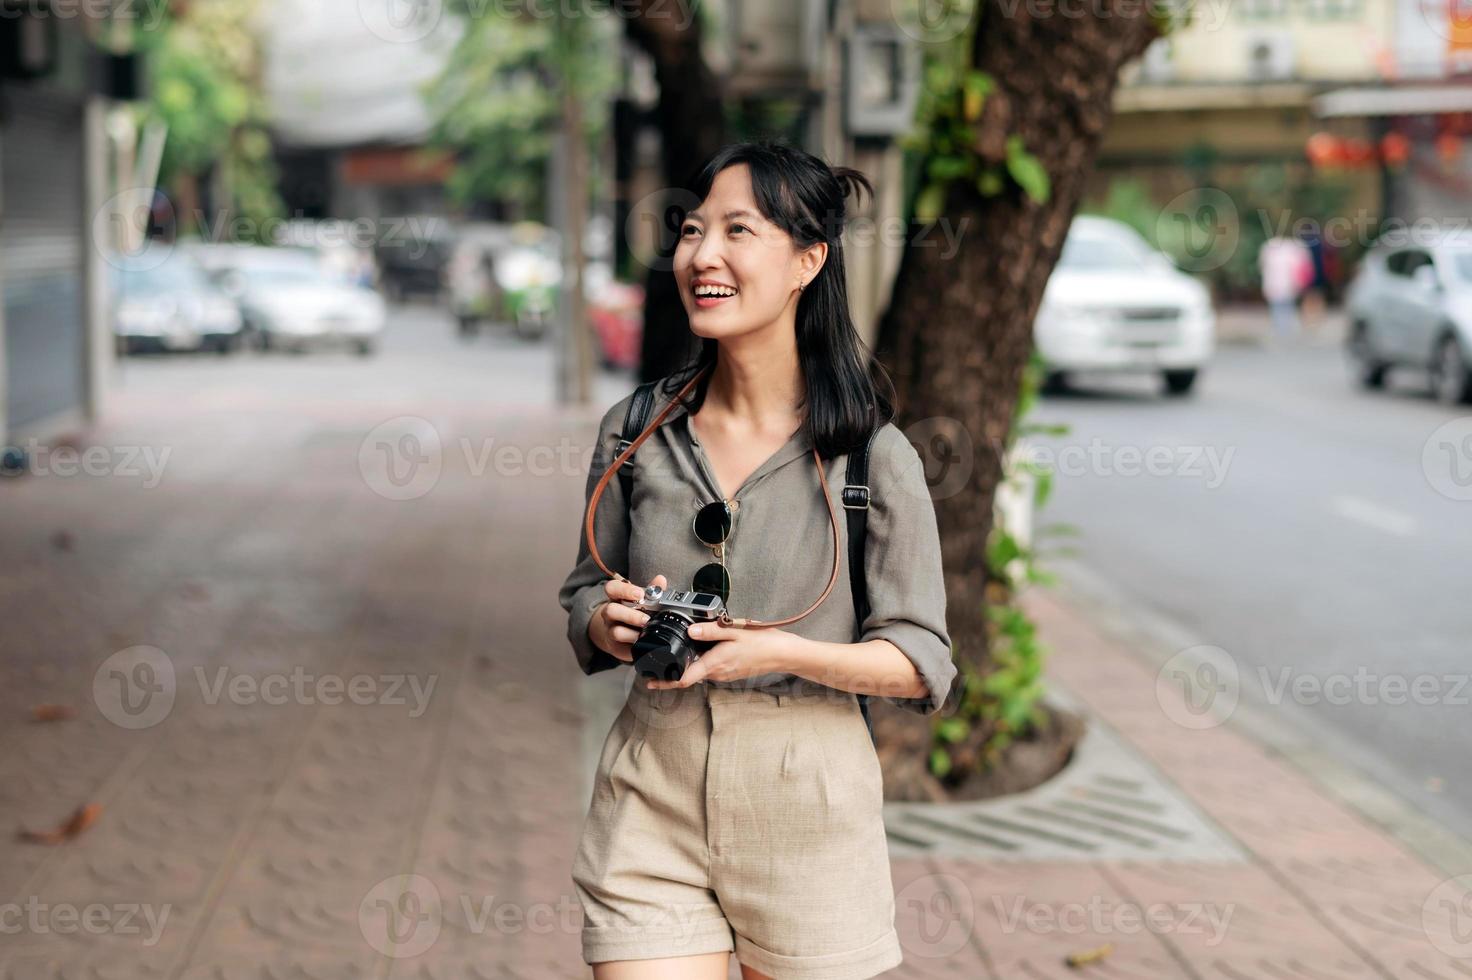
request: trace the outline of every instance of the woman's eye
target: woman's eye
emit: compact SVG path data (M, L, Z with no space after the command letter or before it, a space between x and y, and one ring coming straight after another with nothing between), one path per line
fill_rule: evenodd
M749 231L750 229L743 225L739 224L734 224L730 227L733 232L739 229L746 231Z

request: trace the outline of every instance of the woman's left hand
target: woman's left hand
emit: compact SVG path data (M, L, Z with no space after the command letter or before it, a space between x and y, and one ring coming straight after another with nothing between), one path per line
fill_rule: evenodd
M647 687L652 690L684 688L705 680L730 681L771 673L790 673L795 662L795 651L805 640L795 634L777 628L746 628L726 627L710 622L691 625L690 634L695 639L716 642L689 666L679 680L667 681L647 679Z

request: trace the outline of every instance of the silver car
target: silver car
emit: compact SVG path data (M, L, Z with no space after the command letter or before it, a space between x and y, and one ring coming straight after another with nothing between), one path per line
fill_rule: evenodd
M1410 244L1376 248L1366 256L1346 296L1351 322L1346 346L1360 382L1370 388L1384 387L1387 373L1394 368L1412 368L1426 373L1435 398L1446 404L1472 403L1472 237L1447 236L1432 244Z

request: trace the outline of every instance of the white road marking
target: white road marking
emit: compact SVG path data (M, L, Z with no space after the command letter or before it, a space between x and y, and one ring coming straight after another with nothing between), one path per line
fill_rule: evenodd
M1418 532L1416 519L1400 512L1361 498L1341 495L1331 498L1331 510L1337 515L1387 533L1403 537L1412 537Z

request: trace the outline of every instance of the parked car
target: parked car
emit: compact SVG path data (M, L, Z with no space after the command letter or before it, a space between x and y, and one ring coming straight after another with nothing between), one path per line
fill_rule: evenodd
M1372 249L1365 257L1345 296L1351 322L1346 347L1360 383L1368 388L1383 388L1389 370L1405 367L1425 372L1436 399L1447 404L1472 403L1472 238L1450 234L1431 246L1412 244Z
M386 232L377 240L374 253L383 287L389 297L396 301L403 301L419 294L438 301L445 286L444 277L453 243L446 222L433 218L407 219L384 219L385 227L405 230ZM407 229L412 227L416 230L411 234Z
M1189 394L1215 347L1215 315L1207 288L1149 245L1135 230L1120 222L1096 216L1078 216L1072 222L1058 263L1050 276L1034 326L1036 346L1046 366L1048 386L1056 388L1065 384L1069 373L1077 371L1159 373L1169 395Z
M236 304L210 280L203 270L186 255L172 254L160 261L147 255L131 259L114 256L114 331L119 352L125 354L144 349L189 350L212 349L224 354L236 349L241 343L242 318Z
M277 245L301 249L315 256L324 271L331 276L352 284L372 288L378 283L379 274L371 242L362 241L366 230L353 222L337 219L295 219L282 224L274 238Z
M276 249L262 249L239 256L219 273L225 290L237 298L243 317L262 348L300 351L323 346L348 346L363 355L374 354L387 317L385 301L373 290L342 281L323 270L314 257L296 255Z

